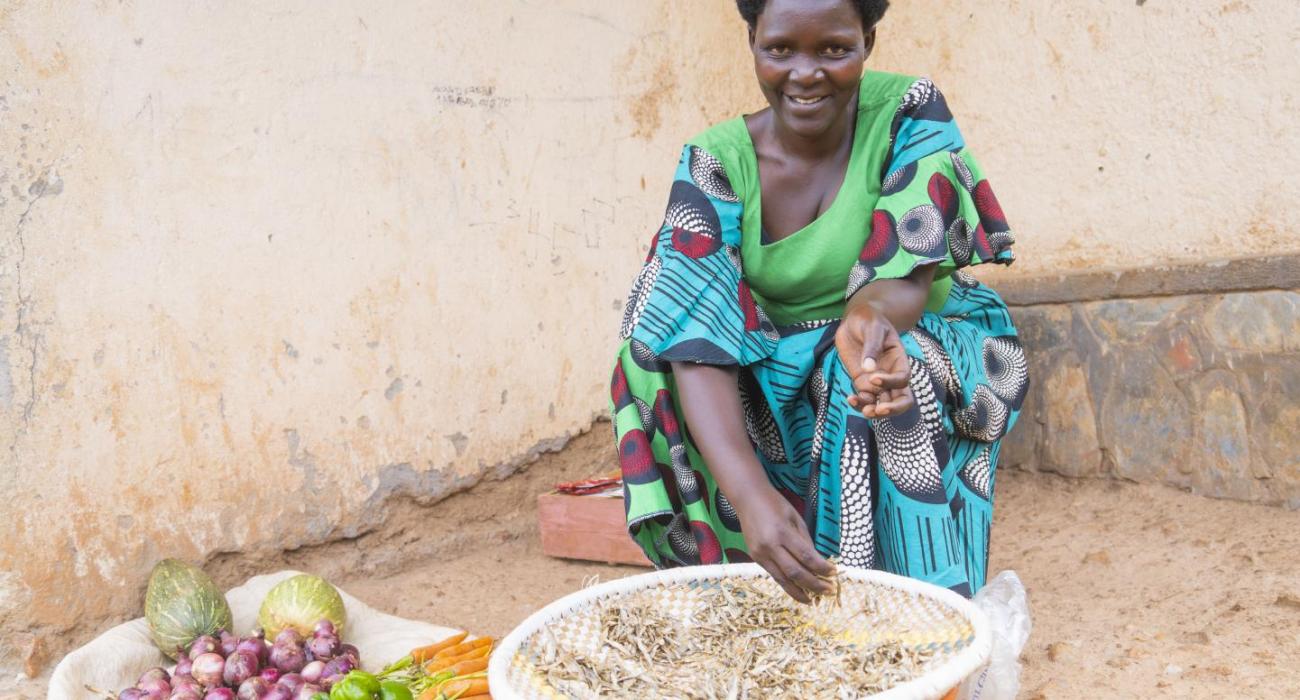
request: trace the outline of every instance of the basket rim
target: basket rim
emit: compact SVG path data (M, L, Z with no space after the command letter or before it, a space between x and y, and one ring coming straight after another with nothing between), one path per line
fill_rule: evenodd
M733 563L674 568L634 575L593 585L563 596L532 614L512 630L495 649L489 661L488 680L494 697L504 700L522 700L510 683L508 677L510 667L522 643L549 623L590 602L613 595L631 593L648 587L698 579L756 578L769 576L757 563ZM917 698L939 698L981 668L989 659L993 641L988 619L982 610L960 594L930 583L878 570L861 569L841 566L839 575L863 582L883 585L934 599L956 610L968 620L974 629L974 641L940 666L920 677L871 696L875 700L913 700Z

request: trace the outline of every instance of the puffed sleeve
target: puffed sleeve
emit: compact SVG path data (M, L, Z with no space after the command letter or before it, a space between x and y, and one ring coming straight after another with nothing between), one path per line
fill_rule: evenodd
M1009 264L1015 259L1011 249L1014 239L998 202L973 155L969 152L941 93L927 78L916 80L901 100L892 124L890 154L883 174L881 195L872 214L871 234L850 274L846 297L873 280L903 278L918 266L937 262L941 272L988 262Z
M621 336L643 342L660 360L720 365L749 365L772 355L778 339L775 327L757 304L742 274L740 251L743 204L732 187L722 162L699 145L685 146L673 182L664 221L651 246L645 265L632 286L624 316Z

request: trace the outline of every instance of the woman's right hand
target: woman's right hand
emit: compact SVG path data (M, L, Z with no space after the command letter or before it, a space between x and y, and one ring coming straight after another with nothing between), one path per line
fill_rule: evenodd
M751 557L766 570L791 597L802 603L811 603L810 594L826 595L834 591L833 583L820 577L833 577L835 566L816 552L803 519L793 506L771 486L764 484L745 501L733 504L737 511L745 541Z

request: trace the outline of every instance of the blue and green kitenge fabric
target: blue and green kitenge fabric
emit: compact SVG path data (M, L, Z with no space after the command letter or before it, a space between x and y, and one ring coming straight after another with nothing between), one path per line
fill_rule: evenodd
M962 270L984 262L1011 263L1013 237L986 178L966 146L941 94L928 80L869 71L860 90L854 149L844 184L829 209L807 228L769 245L762 236L757 162L743 117L708 130L685 146L671 189L666 215L629 297L611 389L611 404L624 487L629 532L656 565L661 567L749 560L738 518L700 455L683 418L670 362L690 362L737 367L748 435L772 485L803 515L817 550L848 565L882 569L928 581L970 596L985 583L995 474L1000 442L1016 420L1028 386L1025 358L1006 307L995 293ZM912 363L911 386L918 404L906 414L882 420L867 420L843 401L853 390L833 343L846 298L874 280L905 277L917 266L938 262L938 271L927 309L917 326L902 336Z

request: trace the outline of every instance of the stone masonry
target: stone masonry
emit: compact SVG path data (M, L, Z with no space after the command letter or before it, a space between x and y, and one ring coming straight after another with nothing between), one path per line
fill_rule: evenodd
M1010 305L1028 355L1033 385L1018 424L1004 445L1000 464L1005 467L1053 472L1074 477L1104 476L1175 486L1198 494L1300 508L1300 262L1295 255L1268 261L1255 260L1161 269L994 282Z

